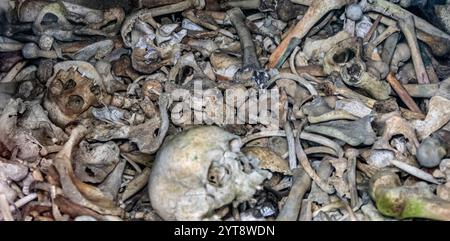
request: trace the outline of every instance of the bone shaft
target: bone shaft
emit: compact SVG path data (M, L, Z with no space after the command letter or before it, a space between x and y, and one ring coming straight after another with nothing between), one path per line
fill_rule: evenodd
M292 128L289 122L286 122L284 128L285 128L287 143L288 141L289 159L289 165L290 169L293 169L297 167L297 162L295 152L295 142L294 135L292 129Z
M58 57L56 52L54 51L45 51L41 50L40 52L39 50L39 55L42 57L50 59L56 59Z
M0 194L0 214L1 214L4 221L14 221L14 219L11 213L9 205L7 200L5 194Z
M168 5L170 4L174 4L186 1L184 0L134 0L136 1L132 1L132 5L137 7L138 8L151 8Z
M372 44L376 46L377 46L387 39L391 36L398 31L398 28L394 26L389 26L386 30L381 33L375 40L373 40Z
M425 98L430 98L436 95L439 89L439 85L437 84L405 84L407 85L403 85L403 86L410 96L414 97Z
M260 64L258 60L255 47L252 40L251 34L245 23L245 16L239 8L234 8L228 11L230 18L231 22L234 26L240 39L241 47L243 51L243 67L251 67L256 69L260 69Z
M297 221L298 217L301 207L301 201L306 192L310 189L311 181L310 177L306 174L304 170L299 168L299 169L294 170L297 174L295 178L289 194L285 203L277 218L277 221Z
M261 0L228 0L230 1L225 1L223 4L224 7L229 8L235 8L235 7L243 9L258 9L260 5Z
M162 6L151 9L152 14L151 12L152 17L155 17L168 14L179 12L192 8L194 5L193 0L187 0L185 1L184 1L176 3L169 5Z
M387 77L386 79L390 84L395 91L410 110L418 113L423 114L422 112L415 102L408 93L402 85L396 78L394 74L390 72Z
M414 27L414 21L412 17L407 17L407 18L399 20L399 25L406 39L411 51L411 56L416 74L417 81L421 84L428 84L430 83L421 55Z
M0 43L0 52L8 52L17 51L22 49L23 45L22 43Z
M323 67L319 65L309 65L305 66L296 66L295 68L297 73L300 75L303 73L307 73L313 76L318 77L324 77L328 76L323 71ZM290 69L291 68L282 68L280 71L280 73L292 73Z
M413 16L415 22L415 26L417 30L417 38L422 41L426 43L432 50L435 55L439 56L443 56L447 54L450 50L450 36L442 32L441 30L437 29L437 31L430 31L430 29L436 29L434 26L419 18L415 16ZM389 18L383 16L381 20L381 24L382 23L389 26L395 26L397 22ZM379 14L369 13L368 16L373 19L377 19L378 15ZM384 12L378 9L378 11L373 11L383 13ZM391 17L395 17L390 15L389 15ZM408 12L410 15L412 14Z
M299 4L303 5L308 6L312 5L314 2L314 0L290 0L292 3Z
M407 10L393 3L389 2L385 0L376 0L371 3L366 5L366 11L372 11L380 13L394 18L398 20L405 17L414 17L415 26L419 29L429 34L443 38L450 38L450 36L434 26L423 19L413 14Z
M356 157L351 157L348 159L349 163L348 176L349 189L350 189L351 207L353 208L357 206L359 202L358 198L358 194L356 186Z

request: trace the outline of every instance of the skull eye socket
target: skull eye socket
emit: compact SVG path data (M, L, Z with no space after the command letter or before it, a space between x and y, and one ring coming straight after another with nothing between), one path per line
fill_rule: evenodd
M77 95L71 95L70 97L69 95L68 101L66 107L70 110L76 113L80 113L82 110L84 105L84 101L82 97Z

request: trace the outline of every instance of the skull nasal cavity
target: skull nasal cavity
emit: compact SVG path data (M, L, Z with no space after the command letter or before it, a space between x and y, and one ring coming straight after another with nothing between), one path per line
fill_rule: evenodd
M76 87L76 83L73 79L69 79L71 80L66 81L63 87L64 90L68 90L73 88Z
M67 108L72 111L76 113L80 113L81 112L84 105L84 101L83 98L77 95L72 95L71 97L70 95L67 104Z

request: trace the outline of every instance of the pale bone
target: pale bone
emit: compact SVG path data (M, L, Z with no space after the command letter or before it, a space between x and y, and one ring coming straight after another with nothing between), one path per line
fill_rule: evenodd
M450 40L446 40L445 37L439 35L439 34L428 33L424 30L424 27L420 28L418 26L416 21L416 28L417 38L422 41L426 43L431 49L434 55L439 56L445 56L450 50ZM397 28L397 22L394 20L383 16L380 22L390 27L394 27ZM379 16L379 14L373 13L369 13L367 14L370 18L375 19ZM443 43L440 47L439 44L442 40L444 44Z
M297 168L293 170L294 174L294 179L288 196L283 207L280 212L280 213L277 217L276 221L297 221L300 211L302 202L298 201L303 199L303 197L310 187L311 183L311 179L310 178L303 169Z
M289 161L289 166L291 170L297 168L296 148L296 145L293 131L290 122L286 122L284 128L285 130L288 147Z
M192 22L208 29L219 32L219 33L223 34L223 35L233 39L235 38L235 35L230 32L227 30L219 28L218 26L210 22L208 22L201 18L196 15L193 10L190 10L183 12L183 16L190 20Z
M152 154L157 152L163 141L166 136L169 126L169 117L167 109L170 103L169 96L162 94L159 100L159 104L160 116L156 115L141 124L132 126L125 125L112 130L108 125L98 127L89 134L88 138L99 141L106 141L118 139L128 139L136 144L141 152L148 154ZM159 128L158 135L154 138L154 132Z
M240 203L246 201L252 197L258 187L265 178L270 178L270 174L266 171L249 166L248 159L239 151L240 143L239 137L213 126L204 126L190 129L177 135L163 146L159 151L149 179L149 195L153 207L164 220L200 220L210 218L212 211L231 203L236 207ZM242 168L247 169L247 173L242 172ZM245 164L240 164L239 159Z
M313 168L312 167L301 145L300 140L299 134L295 138L295 150L297 158L299 161L304 170L307 174L314 182L316 184L324 191L329 194L335 193L335 189L329 183L324 180L319 176L317 174Z
M372 110L366 106L360 101L356 99L344 99L336 101L336 105L335 108L337 110L342 110L360 118L364 117L370 114Z
M372 117L368 116L361 119L354 121L331 121L327 123L318 124L305 127L305 130L337 138L344 141L349 144L353 146L357 146L362 144L369 145L373 144L375 141L376 135L372 129L371 125Z
M430 83L421 55L416 35L414 25L414 20L412 16L410 16L398 20L398 24L404 35L407 41L410 48L411 53L411 57L413 62L417 80L421 84L428 84Z
M329 38L316 40L308 38L305 41L303 52L308 59L315 59L320 60L324 57L325 53L338 43L346 39L351 37L349 33L345 31L341 31L336 34L330 37Z
M235 7L243 9L257 9L260 7L261 1L262 0L229 0L225 1L221 1L222 3L220 4L222 8L235 8Z
M12 181L18 182L22 180L26 177L28 172L28 168L22 164L16 163L11 163L5 162L7 161L0 157L0 192L5 195L5 199L10 203L13 203L17 196L17 192L8 184Z
M308 117L308 121L313 124L315 123L326 122L332 120L355 120L359 119L359 118L344 110L334 110L318 116L313 116L309 115Z
M329 147L335 151L335 155L340 158L341 157L344 155L344 152L340 145L339 145L330 139L327 138L322 136L302 131L300 135L300 137L301 139L310 141L318 143L323 145Z
M373 99L358 93L352 90L345 85L341 80L337 80L334 87L335 87L334 91L335 93L343 96L349 99L355 99L359 100L365 105L370 108L374 108L373 107L376 102L377 101Z
M409 60L411 56L411 52L410 49L407 44L403 43L401 43L396 46L396 47L393 54L390 65L390 69L396 74L399 68L400 67Z
M353 148L349 148L345 151L345 155L348 160L347 179L350 191L350 200L352 208L354 208L360 205L360 203L357 190L356 175L356 160L359 155L359 150Z
M4 42L0 42L0 52L11 52L21 50L24 44L22 43L14 43Z
M54 38L51 36L43 34L39 39L39 46L42 50L49 51L51 49L54 42Z
M292 74L288 73L281 73L271 78L267 85L267 87L269 87L278 80L281 79L290 79L295 81L305 88L309 91L311 95L317 96L319 94L318 93L314 86L303 78L297 75Z
M417 37L421 40L425 42L433 49L433 53L439 56L443 56L450 51L450 35L447 34L421 18L404 9L397 5L384 0L374 0L372 1L364 0L359 3L367 11L371 11L375 12L380 13L390 18L393 18L397 20L402 19L406 17L412 16L415 26L418 30ZM392 25L396 24L388 24L393 22L387 18L382 18L381 21L383 24ZM372 18L378 18L373 15L368 14ZM443 46L437 46L440 41Z
M65 144L62 150L58 152L54 159L54 164L59 174L61 184L65 196L75 203L86 207L103 214L120 215L122 211L113 204L111 200L107 199L103 193L97 188L82 182L75 176L72 167L71 158L72 160L72 151L85 135L87 132L87 128L82 125L80 125L73 129L69 139ZM88 196L92 199L89 199L85 196Z
M134 179L130 181L122 194L121 199L123 201L125 201L131 197L147 185L148 181L151 171L151 169L147 167L140 173L135 176Z
M408 93L412 97L426 98L430 98L436 95L437 95L439 88L439 84L423 84L417 85L419 84L403 84L403 86Z
M103 181L113 170L119 161L119 147L113 142L100 143L96 143L90 144L86 142L82 142L79 144L79 148L74 154L74 159L73 164L75 173L80 180L84 182L95 183L99 183ZM87 169L91 171L88 174Z
M440 184L440 182L431 175L424 171L420 169L403 162L395 160L390 160L391 164L404 171L420 179L436 184Z
M413 121L412 125L413 125L416 130L419 141L424 139L439 129L443 126L450 121L450 100L447 99L440 96L435 96L431 98L429 105L429 110L424 121L420 120Z
M333 154L339 157L343 157L344 153L344 152L340 145L339 145L330 139L327 138L322 136L302 131L300 135L301 139L310 141L318 143L330 148L336 153ZM271 137L275 136L284 137L286 136L286 132L282 130L278 130L274 131L265 131L252 134L247 136L242 139L242 145L244 146L249 142L258 139L267 137ZM296 130L293 130L294 134L295 134Z
M28 43L24 45L22 49L22 54L26 59L43 58L54 59L58 57L56 52L54 51L46 50L42 50L34 43Z
M322 205L325 204L329 203L330 199L330 196L319 187L318 187L316 183L312 183L311 190L308 196L308 200ZM318 176L322 179L327 180L331 175L333 171L333 169L329 161L325 158L323 158L320 162L320 164L315 168ZM306 150L305 148L305 154L306 152L307 148Z
M112 40L107 39L107 40L98 41L98 42L89 45L83 48L82 48L72 55L74 60L84 61L88 61L93 57L98 60L98 59L102 59L104 57L113 50L114 46L114 44Z
M26 66L27 62L28 61L21 61L14 65L9 71L0 81L0 83L7 83L12 82L20 71Z
M378 36L373 40L369 43L372 44L374 46L378 46L380 44L389 37L393 34L399 31L399 29L395 26L387 26L389 27L385 30Z
M319 147L310 147L304 150L307 155L318 154L323 154L332 155L337 157L336 151L329 147L321 146L317 146Z
M126 47L132 47L132 45L128 35L132 30L135 23L138 19L146 21L146 19L168 14L179 12L192 8L202 9L205 5L205 0L185 0L185 1L178 3L173 4L149 9L143 9L133 13L128 16L125 20L122 26L121 32L122 39Z
M389 149L389 141L396 135L403 135L408 141L412 143L415 148L419 148L419 141L418 141L413 128L407 121L398 115L394 115L388 118L385 122L385 124L381 138L374 143L373 149Z
M75 38L73 32L73 26L65 17L65 12L66 10L63 4L59 2L54 2L56 3L51 3L47 5L42 8L34 21L33 26L33 32L38 35L42 35L45 34L53 37L58 40L65 41L77 39ZM53 14L57 19L57 24L52 24L48 26L41 24L47 14Z

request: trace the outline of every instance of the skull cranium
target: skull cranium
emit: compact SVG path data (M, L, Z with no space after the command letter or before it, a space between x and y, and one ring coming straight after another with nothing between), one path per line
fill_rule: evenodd
M162 146L156 157L156 162L151 174L149 182L149 195L153 207L164 220L198 220L214 218L212 214L214 210L231 203L236 205L250 199L264 179L270 178L270 173L260 169L250 162L240 151L239 137L225 131L218 127L211 126L193 128L179 134Z

